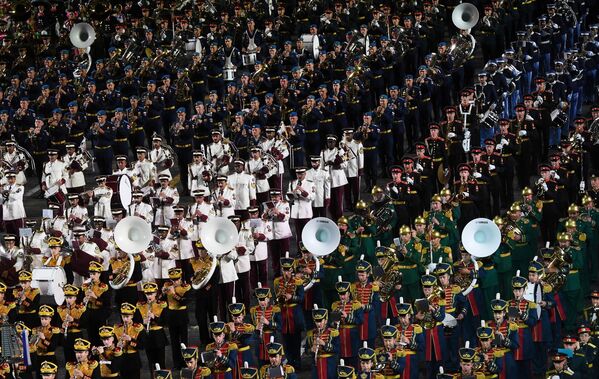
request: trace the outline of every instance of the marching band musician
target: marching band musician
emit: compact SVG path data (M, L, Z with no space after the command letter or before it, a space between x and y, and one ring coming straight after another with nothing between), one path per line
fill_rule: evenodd
M383 346L379 347L375 349L376 360L379 366L382 367L381 372L385 378L397 378L401 377L405 367L405 358L400 356L400 353L397 342L398 331L396 327L390 324L390 320L388 318L385 325L380 328L380 333L382 338Z
M42 171L41 190L46 198L59 192L66 193L65 163L58 159L58 151L54 149L48 149L48 161L44 163ZM56 197L60 202L61 207L64 200L59 197Z
M245 221L247 229L248 225L255 245L253 254L250 254L250 283L253 289L257 286L257 283L267 279L268 275L267 271L268 255L268 250L266 232L266 222L260 217L259 208L257 207L248 207L249 219Z
M345 366L343 360L340 360L340 364L337 368L337 377L341 379L354 379L357 377L355 373L355 369L351 366Z
M221 131L217 129L213 129L211 133L212 141L208 146L206 159L211 163L212 170L218 175L227 175L229 170L229 165L232 156L231 147L229 143L223 139Z
M137 302L138 296L137 287L142 278L142 274L141 263L142 257L139 253L133 255L134 268L131 277L121 288L115 289L115 303L119 305L125 302ZM125 280L121 277L127 275L130 262L129 255L116 245L114 255L109 259L110 265L110 274L109 279L117 283L120 283Z
M551 352L551 358L553 369L547 371L545 375L549 378L581 378L580 374L573 371L568 365L567 353L560 350L562 349L558 349Z
M289 156L288 143L284 136L277 137L276 130L273 128L266 128L265 131L266 138L259 145L264 153L267 153L273 156L277 162L276 175L271 175L269 178L269 184L271 188L282 188L282 182L284 171L284 161Z
M360 369L358 372L359 378L370 379L383 379L386 377L384 375L378 372L375 350L366 346L363 347L358 350L358 355L360 362Z
M219 175L216 179L217 186L214 190L212 194L213 204L217 217L228 217L234 214L237 201L237 198L235 193L235 189L228 184L228 177L225 175Z
M416 170L420 175L421 186L422 190L421 199L422 203L426 204L430 203L431 191L436 189L437 181L435 177L437 172L433 170L433 162L431 157L426 154L427 144L418 142L415 144L416 156L414 160ZM436 124L432 124L433 129L430 129L431 131L437 128ZM439 132L434 132L432 133L436 134Z
M417 300L415 304L417 311L414 317L416 321L424 330L424 353L425 351L424 359L429 375L438 371L438 366L444 362L448 356L444 334L444 326L442 322L445 317L445 297L441 296L436 277L429 274L427 270L425 275L421 275L421 281L424 298L425 301Z
M496 338L492 328L485 325L484 320L476 332L478 340L478 346L474 348L476 353L480 356L480 362L481 366L479 370L481 372L485 375L485 378L494 376L500 378L506 378L507 368L505 367L506 361L505 354L509 352L501 346L497 346L495 343Z
M280 332L282 323L281 316L281 309L279 305L270 303L272 297L272 293L270 288L263 287L259 281L257 288L255 288L254 293L258 301L258 305L254 306L250 309L250 314L252 322L258 335L258 351L257 358L262 365L268 363L268 355L267 346L270 342L272 338Z
M564 329L567 331L574 331L576 328L576 316L582 309L582 294L580 280L580 271L582 271L585 259L579 247L572 245L572 239L569 233L563 232L557 234L557 240L560 248L568 255L571 262L571 268L568 273L565 285L559 293L564 295L566 315L564 322Z
M191 286L184 281L182 277L182 270L179 268L169 268L168 275L170 280L166 282L162 288L162 292L166 299L168 306L168 311L169 315L168 322L170 341L174 346L180 346L181 342L187 344L188 336L187 326L188 322L187 302ZM184 362L180 350L176 348L172 350L173 358L173 364L177 367L184 367Z
M84 294L83 303L86 307L86 311L88 324L88 337L95 346L101 343L98 333L99 328L106 322L110 314L111 306L109 286L100 280L100 275L102 271L102 265L95 261L91 261L88 268L90 280L83 283L81 287Z
M399 245L393 247L402 257L397 268L401 274L402 278L402 287L399 292L399 295L402 296L410 302L421 296L420 286L418 280L418 274L421 257L422 243L418 238L412 237L412 231L409 226L403 225L400 229L400 240Z
M51 326L51 321L55 314L54 309L48 305L41 305L37 313L39 316L39 325L34 328L31 328L30 347L31 352L35 354L36 357L37 367L36 371L39 372L39 364L44 361L57 362L55 354L55 351L58 345L60 337L60 328Z
M525 278L520 276L520 271L517 269L516 274L512 279L513 294L514 298L508 302L508 320L517 324L517 347L514 353L514 358L516 362L517 371L522 375L531 375L531 362L533 350L533 345L531 329L537 322L536 304L523 298L526 285L529 281Z
M185 209L182 205L173 207L175 216L171 221L171 227L170 234L177 242L178 255L176 259L176 263L177 267L181 268L183 272L183 277L185 281L189 282L193 274L189 260L194 256L193 243L191 236L196 234L195 230L196 226L191 219L188 219L184 217Z
M218 321L215 315L215 321L210 323L209 329L214 341L206 345L205 352L214 353L213 362L205 362L210 368L213 374L214 379L233 379L236 377L237 361L237 344L227 341L225 332L226 326L225 322Z
M2 154L2 159L5 165L10 167L10 170L16 172L16 184L24 186L27 182L27 177L26 179L25 172L29 166L28 162L24 154L16 149L16 141L10 140L3 143L6 147L6 151Z
M590 326L586 324L582 323L579 327L577 332L578 336L578 340L581 352L584 353L587 362L588 368L588 375L593 376L597 373L597 369L595 365L598 357L598 352L597 347L591 340L591 336L592 330Z
M343 201L344 187L348 182L344 171L348 163L344 160L345 150L336 146L337 142L337 137L333 135L329 135L327 138L326 148L321 153L321 166L328 170L330 175L331 201L329 208L332 219L337 219L343 215L344 199Z
M113 194L113 190L106 185L106 176L99 176L95 178L98 185L94 190L86 192L94 204L94 216L100 216L110 220L112 216L111 211L111 199Z
M371 190L372 202L370 213L376 226L376 231L373 235L373 239L379 240L382 246L390 246L392 242L398 218L395 212L395 206L391 203L389 198L381 187L375 185ZM382 215L379 217L375 216L377 215Z
M38 222L34 219L25 219L25 227L32 229L32 236L20 236L20 246L22 246L25 253L31 257L31 269L41 267L43 262L43 256L47 251L47 246L48 236L45 230L45 222L47 219L42 218L40 228L36 227Z
M32 375L38 365L32 364L28 366L25 363L24 358L17 361L15 366L13 366L13 370L20 375L21 378L26 379L32 379L36 376ZM16 332L20 335L25 331L29 334L29 344L30 354L35 353L35 350L32 345L31 335L32 337L31 329L24 324L24 323L20 321L15 323L15 328Z
M76 225L83 225L89 221L88 208L81 203L81 199L79 194L71 193L66 196L69 202L69 207L64 210L65 217L68 221L68 225L72 228Z
M100 250L99 246L95 242L97 238L88 238L86 229L81 226L73 227L73 237L72 246L74 253L71 259L73 270L77 275L74 275L75 280L74 284L79 284L83 282L83 277L87 275L87 269L86 264L88 264L89 260L96 260L102 267L102 271L103 279L107 277L108 273L110 256L108 251L104 250Z
M40 365L40 375L42 379L56 379L56 376L58 371L58 367L55 363L47 361L43 361Z
M348 154L349 158L346 163L345 172L348 182L344 190L344 195L347 205L347 209L352 210L354 205L358 200L360 196L360 180L364 170L364 154L362 141L353 138L354 133L353 129L343 129L343 139L339 142L339 146Z
M328 310L324 308L319 308L315 303L311 312L315 327L307 332L306 339L306 350L310 351L314 359L314 363L312 367L312 378L317 379L321 379L336 378L336 373L337 361L340 347L339 344L339 333L338 329L328 326Z
M70 284L66 284L63 288L65 299L65 303L61 305L57 306L56 312L57 312L61 327L61 331L63 334L63 343L65 358L67 362L75 361L76 357L73 349L73 345L76 340L82 337L82 329L85 325L86 321L85 320L86 306L77 302L77 297L79 293L79 288Z
M457 352L461 335L466 342L471 336L467 335L465 322L463 321L468 313L472 311L468 305L467 301L462 293L459 285L450 283L452 271L452 267L450 263L438 262L433 272L437 277L440 289L445 302L445 314L453 316L457 322L454 326L444 324L444 333L447 350L447 354L444 365L451 371L457 370L458 366L458 359Z
M380 307L379 288L378 284L374 283L369 279L372 272L372 265L364 259L360 259L356 266L356 281L351 286L351 297L355 299L361 303L363 310L363 320L359 327L360 341L364 341L368 342L369 346L374 346L377 330L377 323L379 319Z
M262 215L262 219L267 223L266 228L266 234L268 250L268 254L270 257L274 274L275 277L281 273L280 259L283 252L288 252L291 234L290 224L289 226L290 208L288 202L284 201L279 190L270 190L271 201L267 202ZM288 350L288 354L294 354Z
M256 179L251 175L245 172L244 173L245 163L242 159L236 159L234 162L234 173L228 176L228 185L233 188L235 193L235 214L242 216L247 215L247 210L251 205L255 205L256 199Z
M134 190L132 193L132 203L129 205L128 214L141 218L151 225L154 219L154 208L149 204L143 201L144 193L139 190Z
M115 158L117 167L113 171L113 175L126 175L130 178L128 179L134 180L135 178L135 171L134 169L129 167L128 163L128 159L127 155L117 155Z
M92 359L90 350L91 348L91 343L83 338L77 338L73 344L76 356L76 362L68 361L66 364L66 370L71 379L87 378L92 379L101 379L101 371L99 362Z
M286 379L296 379L297 377L294 366L285 362L285 357L284 349L282 344L271 341L267 346L269 357L269 363L260 367L260 378L269 379L283 378Z
M191 347L187 347L182 349L182 355L186 363L186 367L181 369L180 378L185 379L194 379L211 378L211 371L208 367L198 366L198 348L194 346Z
M322 275L322 270L316 270L316 259L320 262L320 258L318 258L305 248L304 244L300 242L299 250L301 255L295 259L295 273L296 277L301 279L304 283L304 299L302 303L302 308L308 329L313 327L311 314L312 306L315 302L322 302L322 292L320 284L320 280ZM311 288L305 288L311 284Z
M123 352L121 348L116 345L116 338L113 327L104 325L100 328L99 335L102 341L102 346L93 346L91 350L92 354L97 357L100 368L100 378L115 378L120 379L120 367L126 362L123 362Z
M146 194L153 189L154 184L157 179L157 174L156 167L152 161L147 158L147 148L143 147L137 147L136 150L137 160L133 166L134 168L134 176L133 185L138 189L140 189Z
M211 169L210 163L206 160L202 151L198 150L193 150L192 157L193 161L188 166L188 187L191 193L201 188L208 189L208 183L204 179L204 171L210 171Z
M294 259L288 257L287 252L285 257L280 258L280 266L282 270L282 276L275 277L273 285L276 295L275 299L281 310L281 332L286 349L290 365L299 369L301 366L300 356L301 338L301 334L304 329L305 323L301 306L304 295L303 280L296 278L293 274L293 269Z
M310 161L311 167L306 172L306 179L314 183L315 191L312 201L312 212L314 217L326 217L327 209L330 205L331 191L331 181L330 172L324 169L320 162L321 162L320 156L311 156Z
M541 164L539 167L539 171L541 178L537 181L536 196L542 203L542 211L541 232L543 241L549 241L553 242L555 239L560 211L558 202L559 196L557 190L558 185L551 174L551 167L547 164Z
M463 227L470 221L478 216L479 212L477 204L478 200L478 185L471 173L472 170L468 164L460 164L458 167L459 179L453 182L453 191L459 200L461 213L458 223L459 230L463 230Z
M268 200L268 193L271 187L268 181L270 174L270 168L266 163L266 159L262 157L262 149L258 146L250 147L250 158L246 163L246 172L250 173L255 177L256 189L256 199L258 203L262 203Z
M145 347L146 334L144 329L144 325L134 322L133 319L136 308L133 304L123 303L120 307L121 318L122 322L117 324L112 328L117 342L117 347L121 349L123 353L122 358L123 362L127 362L127 364L122 365L120 369L121 378L130 378L139 379L141 370L141 361L139 351Z
M5 247L2 251L0 248L0 262L2 266L2 279L10 286L14 285L18 280L18 272L26 267L22 267L24 262L23 250L16 246L16 236L13 234L8 234L3 237Z
M334 302L331 306L331 311L339 314L338 323L340 346L339 357L344 359L349 362L356 363L356 360L360 342L360 333L359 326L363 320L363 310L361 302L352 298L350 289L351 283L346 281L342 281L340 276L339 281L335 284L335 288L339 296L339 300Z
M173 158L170 153L166 148L162 147L162 137L156 135L152 137L152 148L149 153L149 160L155 165L157 174L158 176L167 175L170 177L172 177L170 170L173 162Z
M295 167L296 180L290 180L287 197L292 199L290 218L294 220L297 243L301 242L301 237L303 228L308 221L313 218L312 207L312 203L316 190L314 183L306 179L306 167Z
M255 328L253 324L245 322L246 310L244 303L237 303L235 297L233 297L231 302L227 307L231 321L226 324L225 331L227 336L227 340L236 345L238 349L237 352L237 370L243 367L245 363L252 367L256 367L255 351L251 348L254 346L254 334Z
M26 216L23 200L25 189L24 185L17 184L17 174L13 171L8 171L5 173L8 183L2 186L2 197L0 200L2 203L2 218L5 229L7 233L18 234L20 227L21 229L24 225L23 221Z
M403 169L403 173L401 176L401 180L405 185L405 191L406 199L410 220L414 220L422 211L422 205L419 192L422 191L422 182L420 173L416 171L414 164L414 159L411 157L405 157L402 159Z
M160 367L165 367L165 346L169 343L163 327L166 324L168 303L165 301L158 299L158 285L154 282L147 282L142 285L142 290L145 296L146 300L136 302L136 306L135 321L137 321L145 327L146 339L145 349L150 368L155 367L155 364L160 364Z
M255 246L251 230L245 227L245 224L241 222L240 216L232 215L227 218L233 222L237 229L238 233L238 241L235 246L236 256L234 260L235 268L238 279L236 285L236 292L234 295L242 300L241 302L245 304L249 308L251 299L250 288L251 288L250 279L250 271L251 267L250 262L250 257L254 252Z
M569 350L573 355L568 357L568 365L572 371L573 371L577 374L582 378L588 377L588 366L589 362L587 362L584 352L580 349L580 345L577 334L567 334L562 337L562 342L564 349Z
M174 212L173 207L179 203L179 194L177 188L170 186L171 176L162 174L158 177L160 185L160 188L156 190L155 196L157 199L156 204L154 204L154 222L157 224L168 225L170 226L171 221L174 217Z
M414 324L412 319L413 315L413 306L409 303L404 303L401 297L397 305L397 309L399 322L396 326L399 336L397 341L398 357L406 359L401 377L401 378L410 379L418 378L418 367L424 353L424 336L423 329L420 325Z
M0 282L0 325L4 325L6 323L14 323L16 320L17 304L13 301L8 301L6 298L6 292L7 288L6 284Z
M39 289L31 287L32 274L28 271L22 270L18 274L19 286L12 291L13 299L15 299L17 311L17 320L22 321L27 327L32 328L37 324L37 315L36 315L40 300L40 293Z
M460 365L458 373L454 377L457 379L485 379L486 377L483 373L479 371L480 363L480 357L477 356L475 349L471 348L469 343L470 342L466 341L465 347L459 349L458 353L460 360Z
M424 268L431 263L442 262L449 263L453 262L452 253L451 247L447 246L443 246L441 243L442 234L437 230L433 230L428 234L429 242L428 246L424 246L421 251L421 264Z
M531 287L533 294L538 286L541 296L541 301L535 305L541 308L540 314L536 323L532 328L533 349L532 366L533 375L542 375L547 370L546 363L546 352L550 343L552 342L552 332L549 317L549 313L555 305L552 294L553 289L550 284L541 283L541 277L544 276L544 267L542 261L537 261L537 257L530 262L528 269L528 281L526 291L528 293Z

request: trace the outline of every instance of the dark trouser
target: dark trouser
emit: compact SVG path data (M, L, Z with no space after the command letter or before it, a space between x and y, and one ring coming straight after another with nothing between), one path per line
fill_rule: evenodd
M297 332L293 334L282 333L284 349L288 359L288 363L294 367L297 372L301 367L301 331Z
M251 295L250 274L250 270L242 273L238 273L238 279L236 283L235 290L235 295L238 302L244 303L246 309L250 309Z
M152 373L154 372L156 363L158 363L162 369L166 367L165 354L165 347L153 348L148 346L145 349L149 367ZM173 351L180 349L173 348Z
M182 269L183 278L185 282L190 283L194 273L193 269L189 260L190 259L184 259L182 260L176 260L176 267Z
M88 338L92 345L93 346L102 346L102 342L99 336L99 330L102 326L106 324L107 318L107 312L103 310L88 309L85 314L88 314Z
M120 372L122 378L133 379L140 379L141 375L141 359L138 351L134 353L126 353L122 355L122 359L125 364L121 365ZM101 345L92 345L93 346L103 346Z
M346 208L349 210L353 210L355 205L360 198L360 176L354 177L347 177L348 183L344 187L344 193Z
M378 175L378 170L379 166L378 161L378 153L376 148L374 148L365 152L364 157L364 165L366 186L365 190L369 192L372 187L376 184L376 180Z
M332 219L336 221L343 215L343 201L344 187L342 186L331 188L331 203L329 209Z
M129 145L127 140L123 141L118 141L120 142L115 141L113 145L113 150L115 155L123 155L128 156L129 149Z
M504 160L505 164L504 171L501 175L500 173L502 187L500 193L503 205L504 203L507 209L513 202L514 200L513 190L514 168L514 161L512 157L509 157Z
M283 190L282 189L282 174L277 174L279 175L272 175L268 180L271 189Z
M173 109L166 110L166 107L162 114L162 125L163 129L162 132L168 144L172 144L171 139L170 131L170 127L176 120L176 115L175 106L168 107Z
M257 192L256 195L256 200L257 204L261 205L269 200L269 192L267 191L263 192Z
M313 212L313 216L314 218L319 217L327 217L326 211L326 207L312 207Z
M189 195L188 180L188 166L192 161L192 150L190 145L188 148L179 148L175 146L178 161L180 177L181 186L183 187L183 195Z
M219 286L219 292L218 296L219 296L218 302L219 308L219 320L223 320L227 319L227 304L231 302L231 298L235 295L234 294L235 281L225 283L221 283L217 286Z
M553 244L555 241L559 216L558 210L555 204L548 203L543 205L542 213L541 230L542 237L544 242L550 241Z
M145 146L146 144L146 136L144 131L143 128L141 130L134 132L130 133L129 137L129 141L130 147L132 152L135 152L136 148L141 146Z
M172 348L172 353L173 365L176 367L185 367L185 363L183 359L180 347L182 342L187 345L188 341L188 322L187 309L181 310L169 310L169 314L168 316L169 320L168 324L170 340Z
M299 244L301 241L302 232L304 227L310 220L310 218L305 218L303 219L294 219L295 230L296 234L296 242L299 250Z
M271 260L271 265L272 269L273 277L277 277L281 275L280 263L280 259L289 249L289 238L284 238L282 239L277 239L271 240L267 242L269 259Z
M12 234L18 236L19 236L19 228L23 228L24 227L24 223L23 218L18 218L20 219L9 220L5 220L4 222L5 230L7 234Z
M251 267L251 271L250 278L251 288L257 288L257 282L263 283L267 283L268 279L267 264L267 259L260 261L250 261Z
M113 151L111 147L105 149L101 149L96 147L94 154L94 158L98 165L100 175L108 175L112 174L112 165L114 157Z
M209 322L212 322L213 315L217 314L218 304L217 287L205 288L214 284L210 283L205 287L197 291L195 295L195 315L199 330L200 344L206 344L213 340L212 339L208 329ZM216 271L214 275L219 275Z
M155 132L158 135L160 135L162 131L162 122L160 116L153 116L152 118L148 118L145 125L145 134L148 140L148 146L152 146L152 137Z

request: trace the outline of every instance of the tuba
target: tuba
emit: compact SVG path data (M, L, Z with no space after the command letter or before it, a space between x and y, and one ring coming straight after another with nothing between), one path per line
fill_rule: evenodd
M453 59L455 69L462 66L472 56L476 47L476 41L472 35L469 32L477 23L479 19L479 13L476 7L469 3L463 3L454 8L452 15L452 21L455 27L461 30L467 30L468 34L464 36L460 34L457 37L457 42L451 45L449 52L449 54Z
M381 267L383 271L376 279L379 283L379 295L382 302L388 301L393 295L396 285L402 284L402 274L396 269L395 264L399 262L399 260L395 249L383 246L377 247L377 252L384 252L386 258L384 263Z
M127 254L129 260L124 264L113 272L113 279L109 281L110 287L116 290L123 288L130 280L133 274L135 266L135 262L133 254Z
M552 259L547 266L540 278L544 284L548 284L552 286L552 291L560 291L563 286L564 286L572 264L572 259L568 253L561 248L556 246L557 247L553 247L553 254Z
M192 288L195 290L198 290L206 286L209 281L213 275L217 264L217 260L214 256L207 254L206 257L202 258L202 266L196 271L195 271L191 281Z

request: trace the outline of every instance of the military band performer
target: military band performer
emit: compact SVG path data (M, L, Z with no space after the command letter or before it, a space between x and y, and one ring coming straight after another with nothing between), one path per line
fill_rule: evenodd
M351 297L362 303L363 313L363 320L359 327L360 341L364 341L368 342L369 346L374 346L377 330L377 323L379 319L380 311L379 285L371 281L370 275L372 274L372 265L364 259L360 259L356 266L356 281L351 284Z
M485 325L484 320L481 325L476 331L478 342L475 352L480 356L480 371L486 376L484 377L494 376L500 379L506 378L505 357L506 351L500 346L496 346L494 342L495 336L493 332L493 329Z
M549 378L558 378L563 379L567 378L578 379L583 377L580 374L575 372L570 368L568 364L567 353L561 349L557 349L552 351L551 355L551 359L553 368L547 371L545 375Z
M227 336L227 340L237 345L238 350L237 357L237 373L244 366L244 362L248 363L251 367L256 367L256 363L255 352L252 346L255 346L254 337L255 326L251 323L245 322L246 310L244 303L237 303L235 297L233 297L230 304L227 307L231 321L226 324L225 332Z
M121 349L123 353L122 360L127 363L120 368L121 377L139 379L141 375L141 362L139 350L144 348L146 336L144 325L134 322L133 319L136 308L133 304L123 303L120 307L121 318L122 322L114 325L114 334L117 341L117 347Z
M312 317L315 327L307 332L306 339L306 350L310 351L310 355L314 360L312 367L312 377L315 379L322 379L335 378L337 364L339 351L339 330L328 325L328 310L323 308L318 308L318 304L314 304L312 311Z
M305 328L305 323L301 306L304 296L303 280L294 277L293 268L294 260L288 257L280 258L280 265L282 269L282 276L275 278L273 286L276 294L275 298L277 303L281 309L281 317L282 321L281 328L281 332L286 349L289 362L293 367L301 368L300 356L301 338L301 334Z
M12 291L13 297L17 306L17 320L21 321L31 329L38 324L38 319L37 314L40 301L40 293L39 289L31 287L32 273L22 269L18 274L19 286Z
M336 313L337 318L336 322L339 333L340 346L339 357L345 359L347 363L357 364L357 354L360 344L360 331L359 327L363 321L363 310L361 302L352 298L351 287L351 283L347 281L343 281L339 276L339 281L335 284L335 288L339 296L339 300L334 302L331 306L331 311Z
M444 327L442 322L445 317L445 299L438 286L436 277L429 274L427 269L426 274L421 276L421 282L425 301L416 300L416 313L414 317L417 323L424 329L425 337L424 343L425 349L424 359L426 363L429 376L433 373L438 372L438 368L448 356L444 334Z
M549 317L549 313L555 305L552 294L553 290L552 286L541 282L541 278L545 275L543 260L536 257L529 263L528 272L528 278L527 291L531 288L535 291L540 291L541 297L540 303L536 304L541 310L536 323L532 328L533 349L532 368L533 375L542 375L547 369L546 363L547 353L552 342L552 332Z
M39 364L44 361L58 362L55 355L60 339L60 328L54 327L51 325L51 321L55 314L55 311L48 305L41 305L38 312L40 325L32 329L29 341L30 341L30 351L35 354L37 365L36 371L39 373ZM38 373L38 379L40 376Z
M62 288L65 296L65 303L57 307L57 311L63 335L63 343L65 358L66 362L75 361L75 354L73 347L75 340L82 337L82 330L86 324L86 307L76 301L80 290L76 287L70 284L67 284Z
M180 346L181 342L187 344L188 338L188 330L187 326L188 322L187 302L191 286L184 281L182 277L182 270L178 268L171 268L169 271L169 280L163 285L162 292L168 305L168 323L170 342L173 346ZM173 360L175 367L184 367L184 362L180 350L176 348L172 350Z
M133 254L133 262L134 268L131 278L120 288L115 290L115 303L120 306L123 302L133 303L137 302L138 297L137 284L142 280L141 254ZM120 249L118 246L114 246L116 251L113 258L110 259L111 273L109 277L112 281L118 281L117 278L123 281L122 276L127 274L126 270L124 275L122 271L129 267L130 262L128 254Z
M512 280L513 294L514 298L508 302L508 319L512 322L517 323L518 331L517 335L518 337L517 344L518 346L514 353L514 358L516 362L518 372L521 374L531 375L531 362L533 350L532 332L531 330L538 320L536 310L536 304L523 298L524 293L528 280L520 275L520 271L518 270Z
M88 319L88 337L96 347L101 342L97 332L106 322L110 314L111 301L110 300L111 293L108 284L101 282L100 277L102 270L102 265L97 262L91 261L88 266L90 281L84 282L81 288L84 294L83 303L86 307L86 311Z
M260 369L260 378L269 379L281 378L291 379L295 379L297 378L294 367L290 364L287 364L285 360L285 355L283 347L280 343L272 342L267 345L269 357L269 364L263 365Z
M56 379L56 376L58 371L58 367L55 363L47 361L43 361L40 366L40 374L42 379Z
M477 379L484 379L486 378L484 374L478 370L479 366L477 360L480 359L477 355L475 349L469 347L469 342L467 341L465 347L459 349L460 367L459 372L454 377L458 379L472 378Z
M396 326L398 333L397 341L398 347L398 356L406 359L401 377L407 379L418 378L419 363L422 362L425 346L423 328L419 325L413 323L413 319L414 311L411 303L404 303L403 299L401 296L397 305L398 317L399 321Z
M0 325L1 325L7 322L13 323L17 321L16 320L17 304L13 301L8 301L6 298L6 294L7 288L6 284L0 282Z
M270 191L271 201L266 203L266 206L262 215L263 220L267 223L266 230L267 243L268 247L268 252L271 262L274 275L276 276L280 275L281 271L280 261L283 254L289 250L291 231L289 223L290 211L290 206L288 202L283 200L280 190L274 189ZM294 354L287 349L287 353L292 356Z
M275 337L280 333L282 324L281 315L281 309L279 305L270 303L272 298L272 293L270 288L264 287L258 281L258 287L254 289L254 294L257 298L258 304L250 309L250 313L251 319L259 339L258 344L258 352L257 357L261 365L268 363L268 353L266 346L270 343L271 337Z
M114 333L114 328L110 326L102 326L99 331L99 335L102 341L102 345L92 347L91 352L99 363L100 367L100 378L121 378L120 373L120 367L127 362L123 362L123 352L121 348L116 346L116 337Z
M233 379L236 377L237 363L237 344L227 341L225 332L226 324L217 320L216 315L214 320L209 326L214 341L206 345L206 351L215 354L214 361L209 363L214 379Z
M360 365L358 372L358 377L366 379L385 379L384 374L378 372L377 361L374 349L365 346L360 348L358 352L359 363Z
M198 348L194 346L182 348L182 355L186 363L186 367L181 369L180 376L181 379L194 379L211 378L211 370L207 367L199 366L198 361Z
M337 377L343 379L354 379L357 377L355 373L355 369L351 366L347 366L345 365L343 360L341 358L340 363L340 364L337 368Z
M402 376L405 366L405 358L399 354L398 343L397 339L398 335L398 331L396 327L391 324L391 320L387 319L386 324L381 327L380 332L382 339L382 345L375 350L377 366L382 367L380 371L385 378L399 378L404 376ZM362 348L368 348L367 346Z
M142 285L142 290L147 300L136 302L136 311L134 320L145 327L146 339L146 344L145 349L149 364L149 367L154 367L157 362L161 367L165 367L166 362L165 357L165 348L169 341L163 328L169 315L167 309L168 305L166 301L158 299L158 285L153 282L147 282Z
M383 246L378 246L376 250L377 261L382 270L381 275L376 277L374 283L378 286L380 303L380 310L378 313L378 318L377 323L380 324L386 319L390 319L392 323L397 323L397 306L398 294L401 290L402 286L401 275L399 278L385 277L391 273L401 273L399 269L399 264L395 248L390 248Z
M66 370L70 378L76 379L77 378L101 379L101 371L99 362L92 359L90 350L91 348L91 343L85 339L79 338L74 341L74 348L76 357L76 361L68 361L66 364Z

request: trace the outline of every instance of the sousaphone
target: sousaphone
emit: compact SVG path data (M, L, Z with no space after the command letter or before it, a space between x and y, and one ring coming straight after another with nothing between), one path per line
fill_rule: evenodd
M139 217L135 216L129 216L119 221L115 227L114 232L114 239L117 246L128 255L128 261L118 269L113 272L113 279L108 282L113 289L119 289L124 287L131 279L135 266L135 262L134 255L148 248L152 239L152 233L150 225L146 221Z
M316 273L319 271L320 267L319 257L323 257L329 255L339 247L340 239L340 232L337 225L330 219L323 217L318 217L308 222L304 227L302 231L302 242L304 246L314 257L316 264L314 272L310 281L304 285L304 289L308 289L312 287L317 276Z

